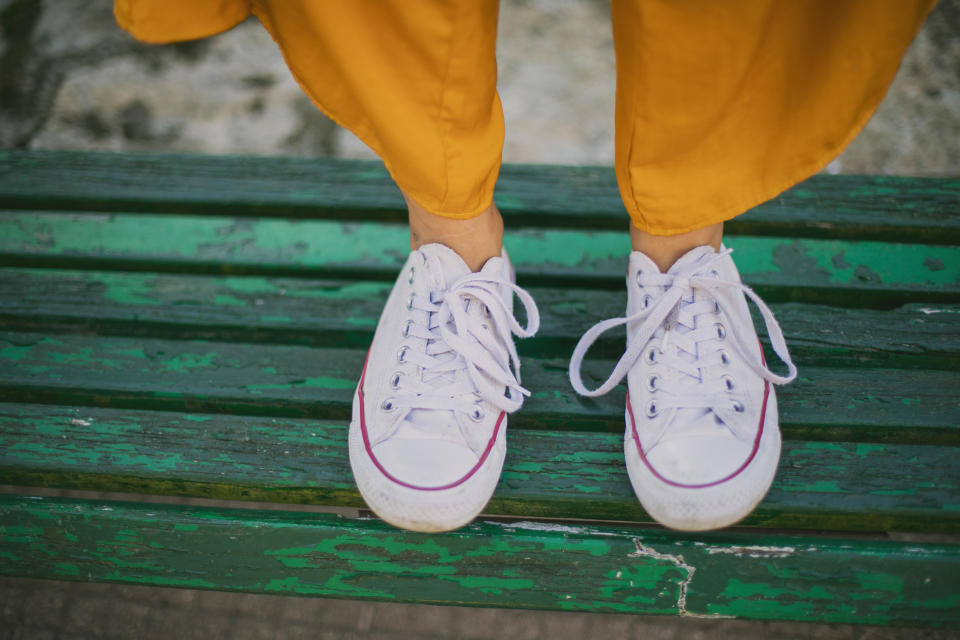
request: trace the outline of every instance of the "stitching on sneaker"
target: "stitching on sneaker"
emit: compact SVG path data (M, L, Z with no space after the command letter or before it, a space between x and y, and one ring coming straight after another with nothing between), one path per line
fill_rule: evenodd
M696 484L686 484L671 480L660 474L648 459L640 442L636 426L636 422L631 405L629 391L626 396L626 407L630 417L632 438L642 461L655 477L662 482L676 487L690 489L704 489L722 484L736 477L748 467L755 457L758 451L764 430L766 411L770 388L769 381L764 380L764 394L760 414L758 428L750 454L740 467L725 477L708 483Z
M500 430L501 425L506 414L502 410L498 418L491 436L483 452L475 466L459 479L445 485L433 487L418 486L400 480L388 472L373 453L366 425L364 403L364 392L363 387L367 366L368 352L358 387L359 400L360 424L362 438L367 455L382 475L396 484L410 489L422 491L439 491L454 488L464 483L482 467L491 452Z

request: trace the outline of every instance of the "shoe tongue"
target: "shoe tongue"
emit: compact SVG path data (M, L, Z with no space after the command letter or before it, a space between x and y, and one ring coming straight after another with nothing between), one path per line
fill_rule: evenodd
M424 256L427 262L437 268L431 268L430 272L435 280L434 284L440 289L447 289L460 278L471 273L471 269L455 251L445 245L438 243L432 243L421 246L419 250ZM407 415L404 421L419 431L434 432L438 431L442 432L451 422L451 411L438 410L412 409ZM442 378L448 377L443 374Z
M689 409L678 409L672 421L672 426L662 437L659 442L666 442L683 439L716 436L718 428L722 427L723 423L711 409Z
M632 277L638 271L642 271L646 273L660 273L660 270L654 262L650 258L640 251L632 251L629 257L628 264L628 274Z
M674 434L678 437L687 437L703 435L708 435L715 432L719 421L711 410L698 408L680 409L675 423L687 425ZM700 246L691 250L679 258L669 269L668 273L673 275L682 274L690 275L696 272L699 266L716 256L715 250L709 246ZM693 354L677 349L677 356L689 363L695 362L696 358ZM676 322L672 328L677 334L686 334L694 329ZM696 301L695 294L691 292L681 300L680 305L690 304ZM687 378L686 382L695 385L694 380ZM679 374L681 378L686 378L686 374ZM695 389L691 386L686 389Z
M500 256L493 256L488 259L481 268L480 273L503 279L509 279L509 272L506 260Z
M436 282L444 289L452 285L455 281L471 272L469 267L455 251L440 243L432 243L421 246L419 250L425 257L428 262L432 261L438 264L440 268L432 270L436 276L442 282Z
M452 422L455 412L443 410L411 409L404 421L419 430L431 433L442 432Z
M679 258L669 269L668 273L674 275L685 272L689 273L696 270L698 266L706 262L716 255L715 249L707 245L694 248Z

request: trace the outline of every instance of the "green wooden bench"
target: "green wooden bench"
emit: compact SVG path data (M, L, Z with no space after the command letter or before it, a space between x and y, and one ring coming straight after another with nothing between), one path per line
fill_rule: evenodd
M396 530L364 512L336 512L364 506L352 482L345 445L351 398L383 300L408 249L402 201L380 164L359 161L2 151L0 166L0 485L0 575L282 594L485 606L959 627L960 612L960 180L817 176L728 224L728 240L744 277L775 310L800 369L799 380L779 392L785 448L773 490L741 527L704 534L675 533L652 525L631 492L622 461L623 390L598 400L581 399L570 390L565 369L575 341L596 320L622 313L627 222L610 168L504 166L497 193L520 283L534 294L543 316L540 336L520 343L525 383L535 394L511 421L507 465L486 515L457 532L429 536ZM585 371L603 374L623 350L620 337L599 342ZM137 494L135 500L50 497L38 487ZM161 503L145 496L181 496L262 504Z

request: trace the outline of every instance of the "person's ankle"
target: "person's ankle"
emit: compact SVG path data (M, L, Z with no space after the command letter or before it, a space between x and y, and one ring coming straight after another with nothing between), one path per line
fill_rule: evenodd
M665 236L649 234L630 224L630 237L632 250L642 252L655 263L662 272L666 273L673 264L681 257L694 248L707 245L712 246L715 251L719 251L721 246L723 234L723 222L682 234Z
M494 203L478 215L468 219L455 219L442 217L431 213L404 194L408 208L411 250L415 250L424 244L441 243L455 251L473 271L479 271L489 258L501 255L503 238L503 220Z

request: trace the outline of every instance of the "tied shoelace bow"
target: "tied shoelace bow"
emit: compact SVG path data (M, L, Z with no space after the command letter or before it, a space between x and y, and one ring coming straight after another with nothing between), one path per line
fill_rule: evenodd
M688 381L703 383L702 369L722 362L722 350L715 349L708 355L698 346L702 342L718 338L718 328L712 326L700 327L697 318L700 314L716 313L719 308L714 301L722 299L723 289L738 289L754 301L761 313L775 353L788 367L788 375L780 376L751 356L739 328L735 323L722 337L731 336L733 348L756 374L775 384L785 384L796 378L797 370L789 355L783 334L771 311L754 291L740 282L721 280L713 268L714 264L731 253L733 249L725 249L701 264L692 264L676 273L638 273L640 287L657 287L665 289L662 294L646 301L645 307L633 315L601 321L588 330L577 344L571 359L569 373L572 386L579 394L594 397L608 393L627 375L653 338L665 333L659 349L651 357L662 354L663 358L656 361L684 373ZM641 325L607 380L594 390L584 387L580 370L585 353L601 334L614 327L640 321ZM678 395L672 401L654 409L654 414L665 408L695 408L712 409L720 418L729 413L729 408L720 406L723 402L715 389L697 389ZM687 331L658 331L666 323L674 326L683 325ZM744 408L734 401L733 409L741 413ZM697 291L707 294L698 298ZM672 339L674 350L669 350Z
M396 407L412 409L464 410L476 420L482 417L482 410L475 403L470 410L463 405L462 391L455 388L459 371L465 370L474 388L473 394L509 413L516 411L530 392L520 385L519 358L511 336L528 337L534 335L539 327L539 314L532 296L514 283L481 271L464 275L443 292L431 292L429 296L412 295L409 304L410 308L427 312L427 323L409 321L404 334L425 339L424 350L409 349L403 356L421 367L420 375L406 378L403 382L404 395L394 401ZM521 326L500 294L500 287L507 287L519 298L526 312L527 327ZM482 304L480 316L468 313L468 306ZM445 387L450 393L443 394Z

